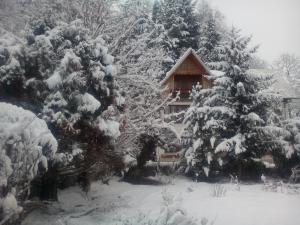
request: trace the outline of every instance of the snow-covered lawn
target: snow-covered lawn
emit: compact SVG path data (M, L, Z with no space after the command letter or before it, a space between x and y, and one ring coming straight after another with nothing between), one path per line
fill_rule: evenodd
M216 198L212 195L215 185L206 183L195 183L183 178L177 178L171 184L162 186L136 185L120 182L115 178L107 185L99 183L94 183L91 188L91 192L86 196L78 187L74 187L64 190L59 193L59 203L56 203L46 209L42 209L34 211L23 221L22 225L136 225L140 225L145 224L148 219L154 220L162 216L163 202L162 193L169 198L175 195L177 206L186 211L188 217L198 219L198 224L203 224L203 217L208 218L209 224L220 225L298 225L300 220L300 195L285 187L279 188L277 192L265 191L262 184L248 185L240 185L240 190L233 184L223 184L222 186L226 191L225 195Z

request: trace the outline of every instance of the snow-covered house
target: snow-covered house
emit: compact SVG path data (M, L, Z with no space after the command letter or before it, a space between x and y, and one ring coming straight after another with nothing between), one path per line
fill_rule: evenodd
M175 113L187 109L191 105L191 101L189 98L190 92L193 86L199 83L205 88L209 88L212 87L212 82L207 78L211 73L211 72L192 48L189 48L171 69L166 75L166 77L162 80L161 84L164 89L165 87L165 95L168 96L171 92L175 98L178 91L180 92L180 100L170 103L167 108L165 113Z

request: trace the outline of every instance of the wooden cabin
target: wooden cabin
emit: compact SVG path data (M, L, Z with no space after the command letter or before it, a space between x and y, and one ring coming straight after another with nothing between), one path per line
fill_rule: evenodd
M177 92L180 91L180 100L169 104L168 109L166 109L165 113L172 113L179 112L186 109L191 105L191 101L189 98L192 87L198 83L200 83L204 88L208 88L212 87L212 82L206 78L211 74L209 70L200 58L192 48L189 48L183 55L166 75L166 77L162 80L161 85L166 89L165 96L167 96L171 93L175 97Z

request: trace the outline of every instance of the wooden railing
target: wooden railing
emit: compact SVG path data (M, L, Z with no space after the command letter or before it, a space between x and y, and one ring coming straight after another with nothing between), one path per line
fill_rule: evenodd
M174 89L169 92L171 92L173 97L175 97L176 96L179 91L180 93L180 101L184 100L185 101L189 101L189 100L191 89Z

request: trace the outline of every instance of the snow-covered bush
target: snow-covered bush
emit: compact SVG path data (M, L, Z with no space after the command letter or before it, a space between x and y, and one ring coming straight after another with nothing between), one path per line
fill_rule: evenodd
M288 135L285 136L285 140L287 141L286 149L287 155L288 153L290 157L291 156L294 154L298 155L299 158L300 156L300 118L294 118L286 121L285 120L284 126L287 131L288 131Z
M57 150L58 143L47 126L46 122L40 119L33 113L20 107L5 103L0 103L0 186L0 220L4 216L18 209L16 199L21 200L28 197L30 183L38 173L44 173L48 168L48 163L56 160L55 154Z

